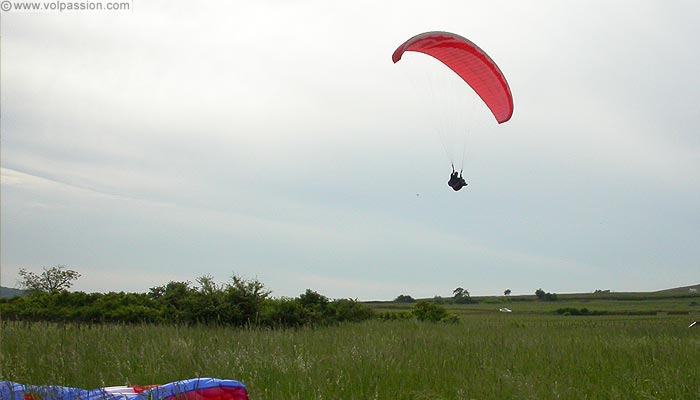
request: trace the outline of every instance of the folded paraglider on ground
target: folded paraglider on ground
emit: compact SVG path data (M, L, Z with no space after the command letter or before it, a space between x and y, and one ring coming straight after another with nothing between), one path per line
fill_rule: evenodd
M139 386L122 386L106 387L88 390L61 386L42 386L26 385L5 381L0 382L0 399L5 400L138 400L177 400L181 399L194 400L248 400L247 388L239 381L208 378L198 378L179 381L161 385Z

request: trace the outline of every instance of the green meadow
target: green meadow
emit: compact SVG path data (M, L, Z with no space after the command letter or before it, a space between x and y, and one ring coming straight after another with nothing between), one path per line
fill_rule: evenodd
M515 296L511 298L499 297L474 297L479 303L471 304L443 304L449 311L462 316L474 314L491 313L501 308L506 307L519 314L554 314L560 309L574 308L579 310L584 308L593 313L627 316L640 315L662 315L666 314L687 315L694 315L700 319L700 295L662 295L626 293L606 296L582 294L570 295L558 295L558 301L535 301L534 296ZM410 310L412 304L408 303L382 302L367 303L377 311L385 312Z
M419 322L415 320L383 321L375 319L359 323L348 323L327 327L288 329L104 324L98 325L12 322L2 323L2 356L1 379L36 385L52 384L89 388L127 384L140 385L162 383L194 377L215 377L241 380L248 388L251 399L695 399L700 398L700 329L687 329L698 306L687 298L671 300L562 300L555 302L513 302L502 304L449 305L448 310L461 316L458 324ZM636 311L639 315L610 315L588 316L558 315L551 312L561 307ZM381 311L407 309L411 306L376 302L373 307ZM513 313L496 312L506 305Z

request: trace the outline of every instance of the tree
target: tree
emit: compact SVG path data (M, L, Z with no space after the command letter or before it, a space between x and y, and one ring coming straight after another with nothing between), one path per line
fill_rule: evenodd
M557 297L556 293L552 293L546 292L540 288L535 293L536 296L539 300L544 301L557 301Z
M416 301L412 296L408 295L401 294L394 299L394 302L403 303L413 303Z
M461 287L459 287L453 290L453 297L456 298L466 297L470 297L469 291Z
M477 303L476 302L476 301L471 299L469 291L463 288L459 287L453 291L453 299L454 303L459 304Z
M72 284L82 275L76 271L67 269L65 265L57 265L51 268L43 267L43 271L40 275L20 267L19 273L20 279L20 286L31 291L38 292L55 293L67 290L72 286Z
M504 292L504 296L510 296L511 292L511 290L510 289L506 289Z
M258 318L266 299L269 297L270 291L266 290L263 283L256 279L248 280L233 273L231 283L226 284L224 289L225 295L225 301L230 305L232 322L240 326L248 324L254 324L258 322Z

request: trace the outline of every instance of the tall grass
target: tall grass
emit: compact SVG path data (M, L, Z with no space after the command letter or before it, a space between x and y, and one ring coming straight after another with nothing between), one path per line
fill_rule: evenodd
M700 330L687 329L687 317L651 317L643 318L523 316L513 315L480 315L464 317L460 324L437 324L408 321L385 322L375 321L317 329L273 330L170 326L76 325L7 322L2 325L2 356L1 379L36 385L54 384L88 388L125 384L153 384L200 376L236 379L247 385L252 399L498 399L696 399L700 397Z

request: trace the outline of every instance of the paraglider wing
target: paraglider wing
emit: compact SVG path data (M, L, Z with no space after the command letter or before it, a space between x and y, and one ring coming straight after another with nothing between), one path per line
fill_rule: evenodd
M243 384L237 381L208 378L199 378L174 382L163 385L141 387L133 386L108 387L97 389L87 390L75 388L56 386L41 386L23 385L12 382L0 382L0 400L39 400L43 399L60 400L248 400L247 389Z
M209 378L202 378L176 382L152 388L141 393L134 400L149 400L153 399L162 400L248 400L247 391L244 385L237 381L213 379Z
M420 34L413 37L398 47L392 55L392 59L395 64L401 59L404 52L411 51L423 53L433 57L440 61L451 69L465 81L481 98L493 114L499 124L508 121L513 113L513 101L511 92L505 77L497 65L484 51L471 41L453 33L435 31Z

